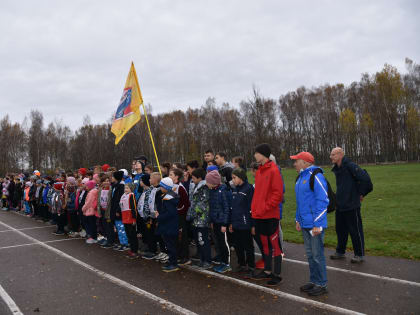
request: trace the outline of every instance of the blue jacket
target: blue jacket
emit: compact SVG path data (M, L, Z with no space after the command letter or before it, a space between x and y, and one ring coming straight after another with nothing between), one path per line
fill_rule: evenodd
M322 173L318 173L315 177L314 184L314 191L311 190L310 185L310 177L314 169L319 168L315 166L311 166L301 172L295 186L296 202L297 207L296 212L296 221L300 223L301 228L306 228L311 229L314 227L320 227L327 228L327 208L329 203L328 194L328 187L325 178Z
M366 189L366 183L370 182L368 175L356 164L352 162L346 157L342 158L342 163L339 168L336 164L332 170L335 174L336 178L336 184L337 190L336 195L337 211L344 211L352 210L360 208L361 204L360 199L360 195L365 196L368 192ZM360 185L357 184L358 181Z
M254 226L254 222L251 216L251 206L254 189L252 185L245 181L241 186L237 186L233 189L232 196L232 208L230 217L230 221L234 230L250 230Z
M50 188L50 186L48 185L44 188L42 198L42 203L45 205L49 204L48 203L48 192Z
M139 173L141 174L136 174L134 177L134 182L133 180L134 186L134 192L133 190L136 200L137 201L138 201L143 191L143 189L140 184L140 180L144 173Z
M179 221L177 207L179 199L178 195L172 191L168 191L159 202L162 203L158 206L159 214L157 219L158 223L156 234L167 235L171 235L173 236L178 235L179 229Z
M228 226L229 222L229 214L231 209L232 201L232 193L224 183L218 187L214 189L210 189L209 207L210 209L210 222L213 223L220 224L224 226Z

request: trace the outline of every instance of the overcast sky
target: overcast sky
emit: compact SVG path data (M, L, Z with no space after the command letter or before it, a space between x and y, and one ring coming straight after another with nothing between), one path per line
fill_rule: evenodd
M384 63L389 63L404 71L404 58L408 57L420 63L420 1L311 1L230 1L226 0L198 1L169 0L165 1L84 1L0 0L0 117L8 114L12 121L20 122L33 108L43 112L46 123L58 118L73 129L81 127L84 115L89 115L95 124L107 121L117 107L130 66L130 61L134 61L145 103L152 105L154 113L202 106L210 95L216 98L217 105L227 101L234 106L251 95L252 85L256 85L264 96L276 98L303 85L310 87L330 83L349 83L359 80L362 72L373 73L382 69Z

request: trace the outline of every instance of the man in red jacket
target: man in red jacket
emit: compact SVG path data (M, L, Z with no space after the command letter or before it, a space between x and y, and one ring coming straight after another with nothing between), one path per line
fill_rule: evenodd
M255 220L256 232L260 238L263 245L265 268L261 273L255 275L252 279L257 280L268 280L267 285L272 286L278 285L282 279L280 275L281 271L282 256L283 252L281 247L279 229L280 212L279 211L279 204L283 199L283 181L279 170L276 164L269 159L271 152L270 146L264 143L257 146L254 155L256 162L260 164L255 177L255 189L251 206L252 218ZM272 257L274 257L274 273L272 270Z

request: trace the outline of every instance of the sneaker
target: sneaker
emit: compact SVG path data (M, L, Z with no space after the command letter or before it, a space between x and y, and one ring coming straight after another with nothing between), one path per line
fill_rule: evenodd
M166 262L169 258L168 254L164 253L163 253L162 257L158 260L161 261L161 262L166 260Z
M271 279L265 284L268 286L276 286L282 282L282 277L280 276L276 276L278 275L271 274Z
M254 280L267 280L271 279L271 274L269 274L263 271L262 271L259 273L254 275L251 279Z
M113 246L113 250L120 250L118 249L122 246L119 244L114 244Z
M114 247L114 245L108 243L106 243L100 246L102 247L100 248L109 249Z
M122 245L120 246L115 250L120 251L125 251L129 249L125 246L123 245Z
M158 260L162 259L165 255L165 253L161 252L156 256L155 257L154 259L158 261Z
M100 240L98 240L97 244L98 242L98 245L102 246L103 245L108 241L104 238Z
M238 266L232 270L234 271L232 272L239 273L243 273L248 271L247 267L245 266Z
M336 252L337 253L335 253L332 255L330 255L330 259L335 260L343 259L345 258L345 254L341 254Z
M179 265L183 266L188 265L189 265L193 262L189 259L181 259L179 263Z
M147 260L151 260L155 259L158 255L158 254L150 252L148 253L147 253L144 255L142 257Z
M90 238L86 240L86 244L96 244L97 242L97 240L92 238Z
M328 293L327 287L326 286L322 286L314 285L313 289L307 292L309 296L319 296Z
M135 259L139 257L139 255L133 252L129 251L128 252L126 256L127 258L131 259Z
M364 257L362 256L355 256L351 259L351 263L357 264L358 263L362 263L364 261Z
M180 270L179 269L178 265L170 265L166 266L163 266L162 269L164 272L169 272L167 273L172 272Z
M205 270L207 270L211 268L212 266L212 264L207 262L203 262L205 263L200 263L199 268Z
M216 256L212 258L211 261L212 264L218 265L222 263L219 257L217 256Z
M264 269L265 266L264 261L265 260L262 259L258 260L255 264L255 268L258 269Z
M225 264L221 264L217 266L212 269L216 272L221 273L225 273L232 270L230 266L231 265Z
M66 234L62 231L57 231L52 233L54 235L62 235Z
M300 287L300 291L304 292L308 292L312 290L314 288L315 284L309 282L309 283L306 284Z
M82 236L82 238L86 237L87 234L85 230L82 229L79 234L81 238Z
M105 237L101 235L100 234L97 238L98 241L100 241L104 239Z
M249 269L248 271L242 274L244 279L251 279L256 276L255 270L253 269Z
M200 259L200 257L197 253L195 256L194 254L191 258L191 260L195 261L199 261Z
M130 247L127 245L123 245L122 247L122 251L126 251L130 250Z

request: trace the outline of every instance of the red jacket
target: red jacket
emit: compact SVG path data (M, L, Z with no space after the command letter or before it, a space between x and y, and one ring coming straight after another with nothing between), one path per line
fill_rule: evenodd
M280 219L279 204L283 199L283 181L279 170L276 164L272 161L268 161L257 170L255 178L255 188L251 206L252 218L257 219L268 219L273 218Z

